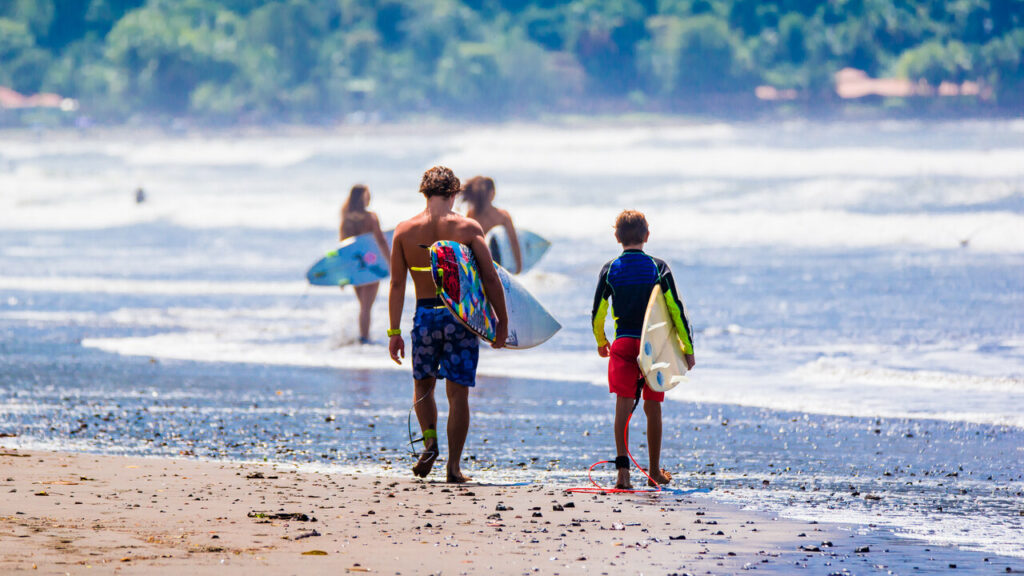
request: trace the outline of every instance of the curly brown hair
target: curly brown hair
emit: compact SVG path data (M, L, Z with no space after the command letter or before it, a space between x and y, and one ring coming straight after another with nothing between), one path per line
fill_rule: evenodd
M649 230L647 221L643 213L635 210L625 210L618 215L615 225L615 232L616 238L622 245L633 245L645 242Z
M423 175L419 191L427 197L436 196L440 196L448 198L453 196L459 192L461 187L460 180L456 177L451 169L443 166L436 166L427 170Z

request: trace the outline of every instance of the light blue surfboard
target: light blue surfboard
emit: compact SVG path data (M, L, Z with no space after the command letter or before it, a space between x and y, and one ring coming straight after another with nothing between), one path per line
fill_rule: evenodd
M440 292L439 296L451 313L477 335L490 342L494 341L496 320L493 309L486 298L475 258L468 246L452 241L439 241L430 246L432 277ZM509 324L506 347L516 349L530 348L542 344L560 330L561 324L502 266L495 264L504 293Z
M306 276L311 285L340 287L349 286L358 286L380 281L389 277L388 255L382 255L372 232L345 239L338 248L329 252L309 269ZM385 239L390 247L394 231L385 231Z
M519 241L522 260L522 269L520 273L525 273L539 262L550 246L550 242L537 234L527 230L517 228L516 232ZM492 254L494 261L507 269L515 270L515 259L510 239L505 226L497 226L487 233L485 239Z

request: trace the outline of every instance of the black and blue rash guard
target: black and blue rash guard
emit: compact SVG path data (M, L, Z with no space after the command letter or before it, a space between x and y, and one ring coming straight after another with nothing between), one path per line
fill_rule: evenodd
M599 347L608 344L604 330L606 314L611 308L616 327L615 336L640 338L647 306L651 292L656 284L660 284L672 319L687 354L693 354L691 332L684 305L678 294L670 268L664 261L650 256L641 250L631 249L625 251L617 258L609 262L602 268L594 300L592 315L593 331Z

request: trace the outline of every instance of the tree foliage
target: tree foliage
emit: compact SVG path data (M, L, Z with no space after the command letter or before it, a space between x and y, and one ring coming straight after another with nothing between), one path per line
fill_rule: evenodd
M392 118L418 112L479 119L627 105L674 109L723 97L750 98L759 83L798 89L809 99L830 99L834 72L852 66L877 76L896 75L928 83L979 81L995 106L1024 108L1024 0L518 0L4 0L0 2L0 84L22 92L53 91L81 100L84 112L114 121L140 116L156 118L193 117L208 121L303 122L336 121L351 114L378 113Z

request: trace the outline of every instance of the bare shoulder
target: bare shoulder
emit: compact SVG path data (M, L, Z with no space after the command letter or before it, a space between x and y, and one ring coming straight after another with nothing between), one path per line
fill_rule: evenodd
M480 223L473 219L457 214L456 225L457 234L461 242L467 243L475 237L479 236L483 236L483 229Z
M507 210L501 209L496 209L501 218L502 224L507 225L512 225L512 219L511 215Z
M401 221L396 225L394 233L394 238L396 242L409 233L409 231L415 226L414 218L409 218L411 219Z

